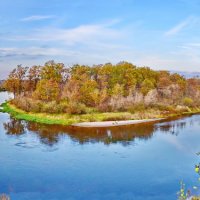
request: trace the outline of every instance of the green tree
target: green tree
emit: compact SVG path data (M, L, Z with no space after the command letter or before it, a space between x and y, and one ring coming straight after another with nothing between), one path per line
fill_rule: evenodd
M145 79L142 84L141 87L142 85L141 90L142 94L145 95L151 90L155 88L154 84L151 80L147 79Z

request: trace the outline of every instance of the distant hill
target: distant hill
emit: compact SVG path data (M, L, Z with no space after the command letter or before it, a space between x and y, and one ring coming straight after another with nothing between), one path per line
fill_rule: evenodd
M188 79L189 78L200 78L200 72L191 72L177 71L171 71L171 73L177 73L183 76Z

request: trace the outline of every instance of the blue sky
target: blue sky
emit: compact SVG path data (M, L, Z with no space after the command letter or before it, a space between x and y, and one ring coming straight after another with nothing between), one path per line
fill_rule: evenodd
M200 71L200 0L168 0L164 1L156 0L54 0L0 0L0 77L5 76L9 70L13 68L18 64L26 66L37 64L42 64L50 59L70 65L77 63L84 64L97 64L109 62L116 63L120 61L128 61L140 66L149 66L155 69L160 69L190 71Z

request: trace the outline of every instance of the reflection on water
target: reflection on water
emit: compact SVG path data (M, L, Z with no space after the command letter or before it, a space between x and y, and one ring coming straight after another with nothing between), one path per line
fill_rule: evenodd
M173 121L179 119L177 118L173 118L172 120L171 118L172 121L163 122L162 124L157 124L157 126L161 132L170 133L174 135L178 135L180 131L184 129L185 127L186 129L186 121ZM180 119L184 120L185 119L181 118Z
M14 119L15 118L10 118L10 119L7 123L3 123L4 127L4 130L5 128L7 134L12 135L20 135L24 133L25 129L25 127L23 123L22 122L22 121Z
M174 121L166 121L162 120L162 123L158 123L153 122L142 124L138 124L126 126L99 128L83 128L70 126L54 125L50 125L40 124L32 122L29 122L21 120L17 120L11 117L10 116L10 120L3 124L7 134L10 135L21 135L29 131L36 133L42 143L51 146L59 142L62 137L60 136L66 135L70 137L74 141L80 144L101 142L108 145L112 143L120 143L125 146L133 143L136 138L142 140L147 140L151 138L156 130L160 130L162 132L166 133L170 133L173 135L178 135L180 131L186 127L186 121Z
M54 125L46 125L28 122L11 118L5 113L0 113L0 193L8 193L12 200L27 200L31 199L38 200L115 200L175 200L179 189L179 184L180 180L184 180L187 188L196 184L196 175L194 171L194 165L199 162L196 153L200 151L200 115L195 115L182 118L176 118L159 122L108 128L79 128ZM5 94L0 93L0 103L9 97Z
M123 145L128 145L133 142L135 138L141 139L142 140L146 140L150 139L157 128L153 123L140 124L123 127L122 126L118 127L102 128L83 128L70 126L70 127L58 125L50 125L40 124L32 122L28 122L21 120L17 120L11 117L10 116L10 120L3 124L7 134L10 135L23 135L26 131L30 131L37 134L40 139L41 143L51 146L59 142L60 136L64 135L68 135L72 140L81 144L88 143L103 142L104 144L119 143ZM180 127L184 127L185 124L177 124L179 123L173 124L167 123L159 127L159 129L164 132L170 132L175 135L175 128Z

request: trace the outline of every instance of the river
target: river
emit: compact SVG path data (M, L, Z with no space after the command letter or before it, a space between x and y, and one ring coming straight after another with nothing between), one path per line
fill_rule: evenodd
M170 200L177 199L177 192L180 186L180 181L183 180L188 188L197 184L198 177L194 171L194 167L199 161L199 157L195 154L200 151L200 115L195 115L166 121L121 127L105 128L78 128L49 125L45 125L12 119L7 113L0 113L0 193L7 193L12 200L121 200ZM8 94L4 92L0 94L0 103L8 99Z

